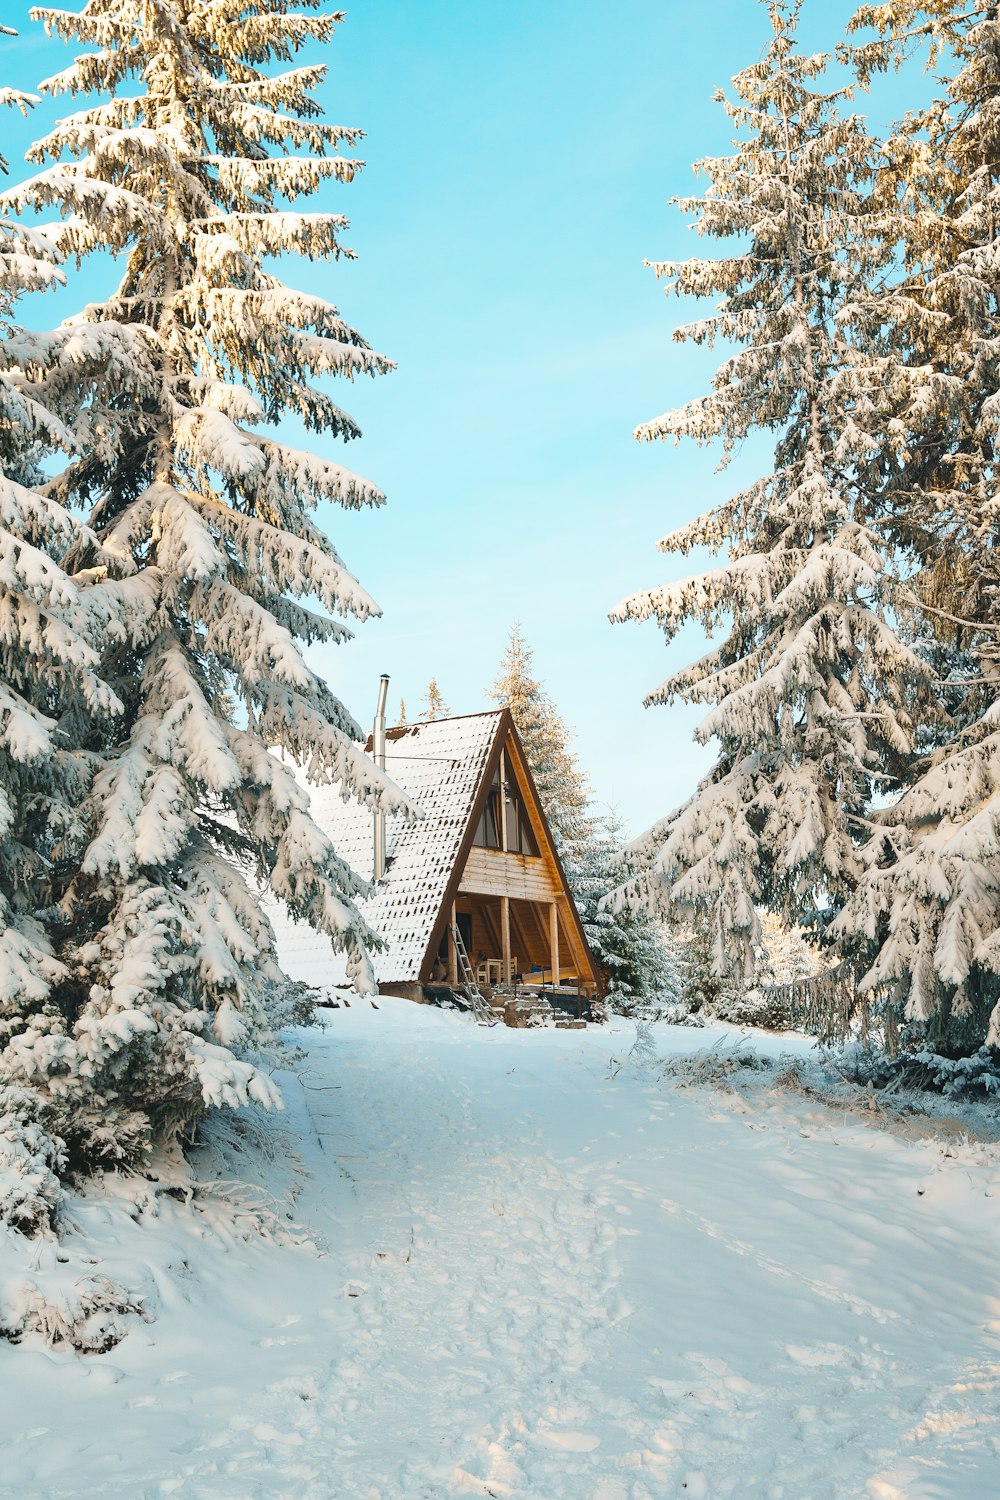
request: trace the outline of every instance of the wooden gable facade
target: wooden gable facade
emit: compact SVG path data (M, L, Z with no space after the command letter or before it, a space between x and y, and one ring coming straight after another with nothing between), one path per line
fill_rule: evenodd
M554 987L572 986L591 996L598 992L600 974L588 945L514 722L507 709L499 716L495 741L470 812L468 823L429 943L420 977L424 985L445 979L453 988L459 981L458 953L450 932L457 925L479 984Z

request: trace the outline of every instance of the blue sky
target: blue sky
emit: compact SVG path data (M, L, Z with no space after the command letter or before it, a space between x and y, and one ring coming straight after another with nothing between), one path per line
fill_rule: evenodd
M364 128L366 171L349 187L325 190L323 200L352 219L347 241L360 258L331 268L285 261L284 280L329 296L376 347L399 362L393 375L336 393L365 431L347 450L313 437L310 444L374 478L388 494L388 507L358 516L331 509L322 519L344 559L383 607L384 617L360 627L355 641L318 656L318 663L357 718L370 720L380 671L391 673L390 704L404 697L411 718L432 675L455 713L482 708L512 621L520 619L540 675L575 732L575 746L601 803L616 803L636 834L688 794L710 758L690 740L698 715L681 706L642 709L642 696L700 648L693 632L666 650L654 624L610 626L607 612L622 596L688 571L654 550L656 539L741 485L767 462L763 446L743 453L720 475L709 451L634 443L633 427L706 388L714 358L671 342L681 308L666 299L641 260L684 256L699 248L668 199L692 188L691 161L729 149L728 121L710 96L767 45L767 14L758 0L626 0L614 10L596 0L511 0L503 7L448 0L356 0L327 55L330 71L321 99L331 118ZM2 0L2 19L22 35L5 46L5 81L29 88L66 65L70 52L28 19L29 0ZM800 27L803 46L826 49L836 43L852 4L813 0ZM5 118L3 144L16 181L26 145L72 105L45 101L27 123ZM95 294L102 272L69 270L70 287L34 318L62 316Z

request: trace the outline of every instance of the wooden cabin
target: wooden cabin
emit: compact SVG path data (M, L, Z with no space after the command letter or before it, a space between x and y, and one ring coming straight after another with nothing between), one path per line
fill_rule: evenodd
M591 953L510 712L505 709L390 728L386 734L386 771L425 815L417 824L388 818L385 873L358 907L387 950L372 957L380 992L423 1001L442 988L461 990L464 970L452 930L456 927L479 989L492 999L538 992L562 1009L582 1012L601 987L599 969ZM342 801L337 788L311 788L312 814L329 835L339 856L368 880L373 872L373 817L363 807ZM323 989L347 988L342 960L331 952L329 941L273 912L282 967L294 978Z

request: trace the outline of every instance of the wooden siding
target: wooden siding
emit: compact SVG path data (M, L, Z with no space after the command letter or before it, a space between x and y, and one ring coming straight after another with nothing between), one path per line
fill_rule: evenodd
M492 896L506 896L513 899L544 902L558 901L564 895L557 874L544 859L500 852L476 846L470 850L459 884L459 892Z

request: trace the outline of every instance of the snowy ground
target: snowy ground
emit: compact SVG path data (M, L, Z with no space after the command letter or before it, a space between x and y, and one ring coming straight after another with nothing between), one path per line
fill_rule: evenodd
M78 1216L124 1269L146 1260L158 1314L108 1354L86 1358L0 1345L0 1494L7 1500L160 1500L387 1500L457 1496L608 1500L703 1496L971 1500L1000 1495L1000 1149L993 1144L905 1139L762 1081L740 1092L681 1082L626 1057L634 1031L479 1031L464 1019L395 1001L330 1013L325 1031L306 1033L312 1057L300 1081L286 1080L285 1140L297 1144L305 1171L293 1214L322 1240L322 1253L235 1234L223 1216L169 1201L133 1220L117 1198L90 1198ZM715 1033L662 1026L654 1033L661 1052L694 1052L718 1042ZM280 1161L267 1174L276 1193L291 1179Z

